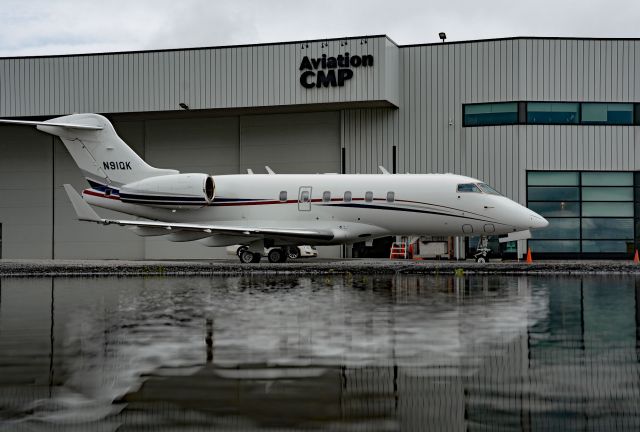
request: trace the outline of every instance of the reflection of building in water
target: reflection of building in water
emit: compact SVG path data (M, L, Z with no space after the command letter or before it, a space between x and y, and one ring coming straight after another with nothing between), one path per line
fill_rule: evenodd
M20 280L4 280L0 289L0 417L26 408L70 389L107 408L97 420L126 405L124 410L107 418L125 425L193 425L247 428L253 426L299 428L405 430L488 430L500 426L526 430L635 428L640 389L638 383L638 291L633 278L560 278L377 276L319 277L270 279L256 276L248 278L171 280L137 279L112 286L113 280L30 281L28 301ZM122 404L111 405L111 400L127 392Z

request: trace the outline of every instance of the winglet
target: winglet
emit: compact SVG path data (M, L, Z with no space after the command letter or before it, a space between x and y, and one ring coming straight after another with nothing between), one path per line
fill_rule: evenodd
M86 203L78 193L72 186L68 184L63 184L64 188L66 192L77 215L78 220L85 221L101 222L104 220L99 217L97 213Z
M380 165L378 167L381 172L381 173L386 175L390 174L388 170L384 167L384 166Z
M265 168L268 173L268 174L273 175L276 173L268 166L265 166Z

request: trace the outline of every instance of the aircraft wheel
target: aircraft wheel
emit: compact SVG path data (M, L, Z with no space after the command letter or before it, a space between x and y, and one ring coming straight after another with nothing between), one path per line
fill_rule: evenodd
M237 256L240 257L242 253L248 249L248 247L246 246L242 246L238 248L236 252Z
M283 262L286 260L287 256L284 251L283 249L278 248L274 248L269 251L268 256L268 261L271 263L278 263Z
M291 246L290 248L289 246L287 253L287 257L290 259L298 259L300 256L300 251L297 246Z
M259 262L260 258L259 254L255 254L247 249L246 249L241 252L240 251L239 257L241 262L247 264L245 263L250 263ZM256 261L255 255L257 255L258 259Z
M482 257L478 257L476 260L477 263L486 263L486 258L481 256Z

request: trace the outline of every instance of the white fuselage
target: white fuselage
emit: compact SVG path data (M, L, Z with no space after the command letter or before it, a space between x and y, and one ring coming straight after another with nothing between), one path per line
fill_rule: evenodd
M120 202L116 188L107 196L97 188L84 190L84 199L91 204L154 220L166 222L203 222L234 226L319 229L333 231L334 239L325 241L299 241L310 244L335 244L366 240L387 235L471 236L496 235L547 226L546 220L532 211L503 196L480 192L457 192L458 184L482 183L477 179L451 174L379 174L374 175L302 174L252 175L215 175L215 199L207 206L195 208L180 206L162 208ZM232 239L212 245L238 243ZM344 198L350 191L351 201ZM286 191L286 198L280 193Z

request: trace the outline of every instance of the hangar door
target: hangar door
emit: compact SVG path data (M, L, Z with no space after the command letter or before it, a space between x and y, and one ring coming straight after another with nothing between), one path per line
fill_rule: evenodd
M244 173L248 167L258 173L265 173L265 164L278 173L340 173L341 165L340 121L339 112L323 112L321 113L308 113L244 116L240 120L240 167ZM317 248L321 257L340 257L340 246L326 246Z
M246 172L247 167L253 169L257 173L265 173L264 166L268 165L278 173L311 173L340 172L340 125L339 112L323 112L319 113L305 113L244 116L240 118L240 167L242 172Z

